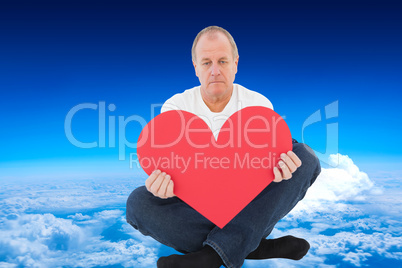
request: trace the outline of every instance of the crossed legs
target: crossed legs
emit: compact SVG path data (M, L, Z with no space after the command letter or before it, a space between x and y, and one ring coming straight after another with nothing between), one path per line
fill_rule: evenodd
M178 198L161 199L148 192L144 186L136 188L130 195L127 201L127 209L126 216L128 223L145 235L151 236L158 241L183 253L194 253L202 250L211 252L210 247L219 256L226 267L241 267L245 259L252 253L257 257L262 248L269 251L274 244L278 245L286 241L264 243L264 238L270 234L276 223L288 213L301 200L320 172L321 168L318 160L311 148L301 143L294 143L293 150L302 162L302 166L297 169L290 180L270 184L247 206L229 223L222 230ZM268 256L276 256L269 252Z

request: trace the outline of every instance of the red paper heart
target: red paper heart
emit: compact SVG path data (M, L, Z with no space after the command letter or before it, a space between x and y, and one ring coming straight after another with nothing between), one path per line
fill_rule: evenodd
M292 149L291 133L285 121L274 111L265 107L255 106L245 108L235 113L226 120L219 133L218 140L216 141L208 125L199 117L191 113L179 110L167 111L157 116L146 125L138 140L137 154L139 162L146 173L150 175L155 169L159 169L170 175L174 183L174 194L216 225L222 229L231 220L261 192L274 179L273 168L279 161L281 153L285 153Z

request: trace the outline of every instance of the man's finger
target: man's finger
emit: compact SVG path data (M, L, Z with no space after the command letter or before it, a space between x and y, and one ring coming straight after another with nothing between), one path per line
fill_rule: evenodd
M163 172L161 173L160 173L156 180L154 182L151 186L151 193L153 193L156 197L158 192L158 191L161 185L166 174L167 173Z
M158 193L157 193L160 198L168 198L166 197L167 187L170 180L170 175L166 175L164 178L162 183L158 191Z
M288 151L287 154L290 157L297 167L299 167L303 164L302 163L299 157L292 151Z
M174 191L173 193L174 185L174 184L172 180L170 179L167 190L166 195L167 197L171 197L175 196Z
M292 174L295 170L296 172L297 167L293 161L288 155L283 153L282 155L281 153L281 158L285 163L289 169Z
M279 164L281 171L283 179L286 180L290 179L292 176L292 175L288 167L284 161L283 163L282 159L280 162L279 160Z
M155 170L155 172L154 170L145 182L145 185L148 191L152 190L151 189L151 187L154 182L158 176L161 172L160 170Z
M274 170L274 175L275 177L273 181L276 182L281 182L282 180L282 175L278 168L276 167L274 167L273 172Z

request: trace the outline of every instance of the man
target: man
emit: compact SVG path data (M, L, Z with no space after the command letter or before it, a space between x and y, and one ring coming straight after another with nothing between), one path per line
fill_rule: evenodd
M134 190L128 198L126 215L128 223L145 235L149 235L158 241L185 254L162 257L156 262L159 268L171 267L216 268L223 266L233 268L241 267L245 259L287 258L297 260L302 258L307 252L310 246L306 240L290 236L273 239L264 239L270 234L276 223L290 211L304 195L321 171L318 159L309 147L293 140L293 150L282 155L277 167L274 168L275 182L269 185L248 205L222 229L218 227L174 195L174 185L169 174L156 170L146 180L145 185ZM225 120L233 113L247 106L264 106L273 109L269 100L260 94L233 83L237 69L239 57L236 45L231 35L225 29L215 26L211 26L202 30L194 40L192 51L193 64L201 85L174 96L165 102L162 108L162 112L173 109L185 110L200 116L210 127L216 138Z

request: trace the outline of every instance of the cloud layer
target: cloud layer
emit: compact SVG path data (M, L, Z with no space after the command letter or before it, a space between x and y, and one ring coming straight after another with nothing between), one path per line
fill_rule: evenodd
M149 238L143 237L125 222L125 201L130 191L142 183L142 179L130 180L96 181L92 180L55 182L47 182L24 184L6 184L1 194L4 198L0 203L1 210L0 217L0 267L16 264L25 267L92 267L117 264L126 267L150 267L156 262L159 244ZM106 209L112 206L116 209Z
M95 267L111 265L125 267L154 267L158 257L174 251L141 234L125 222L125 201L131 191L144 183L144 178L133 179L48 181L17 183L5 182L0 191L0 267L22 266L27 267ZM380 185L359 169L348 156L337 154L330 157L329 161L339 162L337 168L324 169L304 198L287 216L278 223L269 238L290 234L307 239L311 245L310 253L300 261L276 259L261 261L246 260L243 267L325 267L376 266L376 260L380 259L385 263L394 266L402 263L402 229L400 209L383 209L392 204L401 204L395 197L401 193L395 190L395 179L387 178L387 184ZM392 191L388 191L387 185L391 185Z

